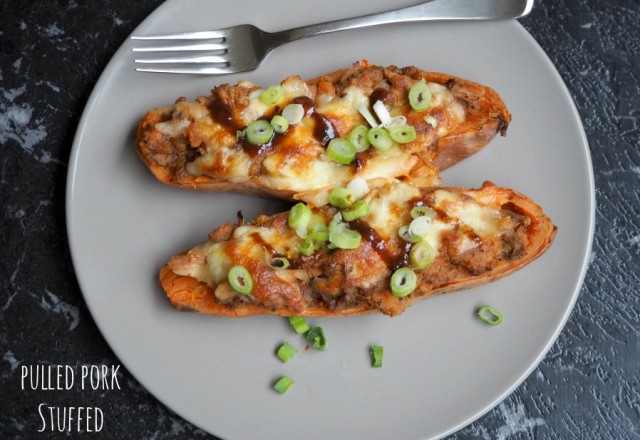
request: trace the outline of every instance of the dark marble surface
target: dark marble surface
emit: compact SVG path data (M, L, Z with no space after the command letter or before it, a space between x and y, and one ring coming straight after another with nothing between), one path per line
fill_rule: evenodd
M99 407L104 413L104 427L95 437L110 439L213 438L175 415L151 396L121 366L112 390L33 391L20 389L22 365L70 365L80 374L84 365L120 365L96 327L84 303L73 272L66 237L64 208L66 176L72 140L85 102L104 66L124 39L161 1L153 0L1 1L0 6L0 374L0 438L72 438L81 435L37 434L42 422L37 412L38 405ZM483 417L449 439L640 439L640 139L640 3L636 0L590 1L542 0L522 22L550 57L568 86L582 118L592 153L597 197L597 223L590 268L576 306L562 334L537 369L512 395Z

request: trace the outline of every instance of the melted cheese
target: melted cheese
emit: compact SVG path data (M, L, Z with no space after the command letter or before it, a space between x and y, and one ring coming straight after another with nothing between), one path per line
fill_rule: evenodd
M415 187L401 183L394 185L388 185L377 190L371 192L366 199L369 204L369 214L363 218L382 238L388 239L397 234L398 229L405 223L410 210L409 201L420 196L420 191Z
M470 197L465 197L459 193L453 193L443 190L437 190L435 193L435 206L443 211L449 216L458 220L472 229L482 238L487 238L493 236L498 232L500 219L502 218L501 211L496 209L480 205L479 203Z

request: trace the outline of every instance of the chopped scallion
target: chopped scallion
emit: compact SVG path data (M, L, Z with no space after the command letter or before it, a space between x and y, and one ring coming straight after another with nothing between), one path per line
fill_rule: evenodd
M307 332L310 328L303 317L300 317L295 316L291 317L287 317L291 325L298 334L303 334Z
M429 267L433 262L435 257L435 253L433 247L426 241L422 241L413 245L410 251L410 261L413 267L417 269L425 269Z
M329 240L329 229L325 224L321 223L317 223L313 225L310 236L315 242L319 243L323 243Z
M367 134L368 139L373 147L381 151L385 151L390 149L393 145L393 141L388 131L381 127L374 127L369 130Z
M490 325L496 325L500 324L503 320L503 315L492 307L487 305L479 308L476 314L480 320Z
M295 383L293 380L286 376L282 376L274 385L273 388L281 394L287 392L290 387Z
M322 350L326 350L327 343L325 334L321 327L313 327L307 332L306 337L307 340L313 343L312 347L318 349Z
M378 368L382 367L383 355L383 346L377 345L373 345L370 347L370 351L372 366L374 368Z
M289 126L289 122L283 116L279 115L275 115L272 119L270 123L276 133L281 134L283 134L288 130Z
M247 140L251 143L255 145L260 145L267 144L272 138L274 133L274 129L268 121L264 120L258 120L251 123L246 129L246 134Z
M267 264L271 269L278 270L284 270L288 268L289 268L290 264L289 260L285 257L276 257L272 259L267 258Z
M289 343L285 341L278 349L276 355L280 359L285 363L292 359L297 353L297 349L296 349Z
M395 271L391 277L390 284L391 291L394 296L401 298L410 294L417 286L417 274L410 268L404 267Z
M424 79L422 79L416 83L410 88L408 96L410 105L413 110L419 112L426 110L429 106L431 101L431 92Z
M432 223L431 219L427 217L421 216L413 219L409 226L408 231L411 237L415 237L421 239L425 237L431 227Z
M296 230L297 235L301 238L306 238L307 234L307 227L311 218L312 213L311 209L304 204L300 202L293 206L289 213L288 220L288 225L292 228Z
M337 187L333 188L329 195L329 202L331 205L340 209L348 208L352 205L355 200L354 194L348 188Z
M268 105L272 105L278 102L282 98L283 94L283 90L282 86L278 85L273 85L275 86L271 86L261 92L260 97L260 101L264 104Z
M368 203L364 200L360 200L355 203L351 209L342 212L343 219L346 221L352 221L364 216L369 213L369 207Z
M326 151L330 159L338 163L343 164L349 164L355 159L356 150L353 144L347 140L342 138L333 138L329 143Z
M348 229L345 224L341 220L341 214L336 214L329 227L329 242L340 249L356 249L360 244L361 240L361 236L359 232L354 230Z
M307 256L312 255L316 249L314 242L311 238L312 237L308 237L304 240L303 244L298 247L298 250L302 255Z
M434 218L436 215L435 211L431 208L427 206L417 206L411 209L411 217L414 219L419 218L417 217L424 216L430 218Z
M368 129L365 125L358 125L349 132L347 136L348 141L354 146L357 152L362 152L366 150L371 145L367 137Z
M399 125L393 126L389 128L389 134L392 140L402 144L411 142L415 140L417 136L416 130L413 126L405 124L406 125Z
M253 288L253 281L251 275L245 267L241 265L236 265L230 269L228 275L228 279L229 283L234 290L239 293L244 294L250 294Z
M282 110L282 116L288 121L290 125L295 125L301 122L304 116L304 107L300 104L289 104Z

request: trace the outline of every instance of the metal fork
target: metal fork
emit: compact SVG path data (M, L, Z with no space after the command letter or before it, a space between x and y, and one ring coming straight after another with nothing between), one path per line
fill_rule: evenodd
M135 59L136 63L152 64L189 65L194 67L138 67L136 71L151 72L218 75L240 72L256 69L275 48L290 42L309 37L333 32L392 23L446 20L492 20L517 18L527 15L532 8L534 0L430 0L417 5L385 12L372 14L359 17L327 22L273 33L266 32L252 25L244 24L217 30L164 35L142 36L131 36L135 40L215 40L211 42L194 43L183 45L135 47L133 52L213 52L212 54L186 57L174 57Z

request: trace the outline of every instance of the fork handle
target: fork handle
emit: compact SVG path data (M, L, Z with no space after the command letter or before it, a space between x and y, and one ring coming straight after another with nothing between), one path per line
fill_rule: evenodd
M533 6L533 0L430 0L420 4L404 8L352 18L321 23L268 34L271 41L271 49L296 40L328 33L392 23L452 20L485 20L517 18L527 14Z

